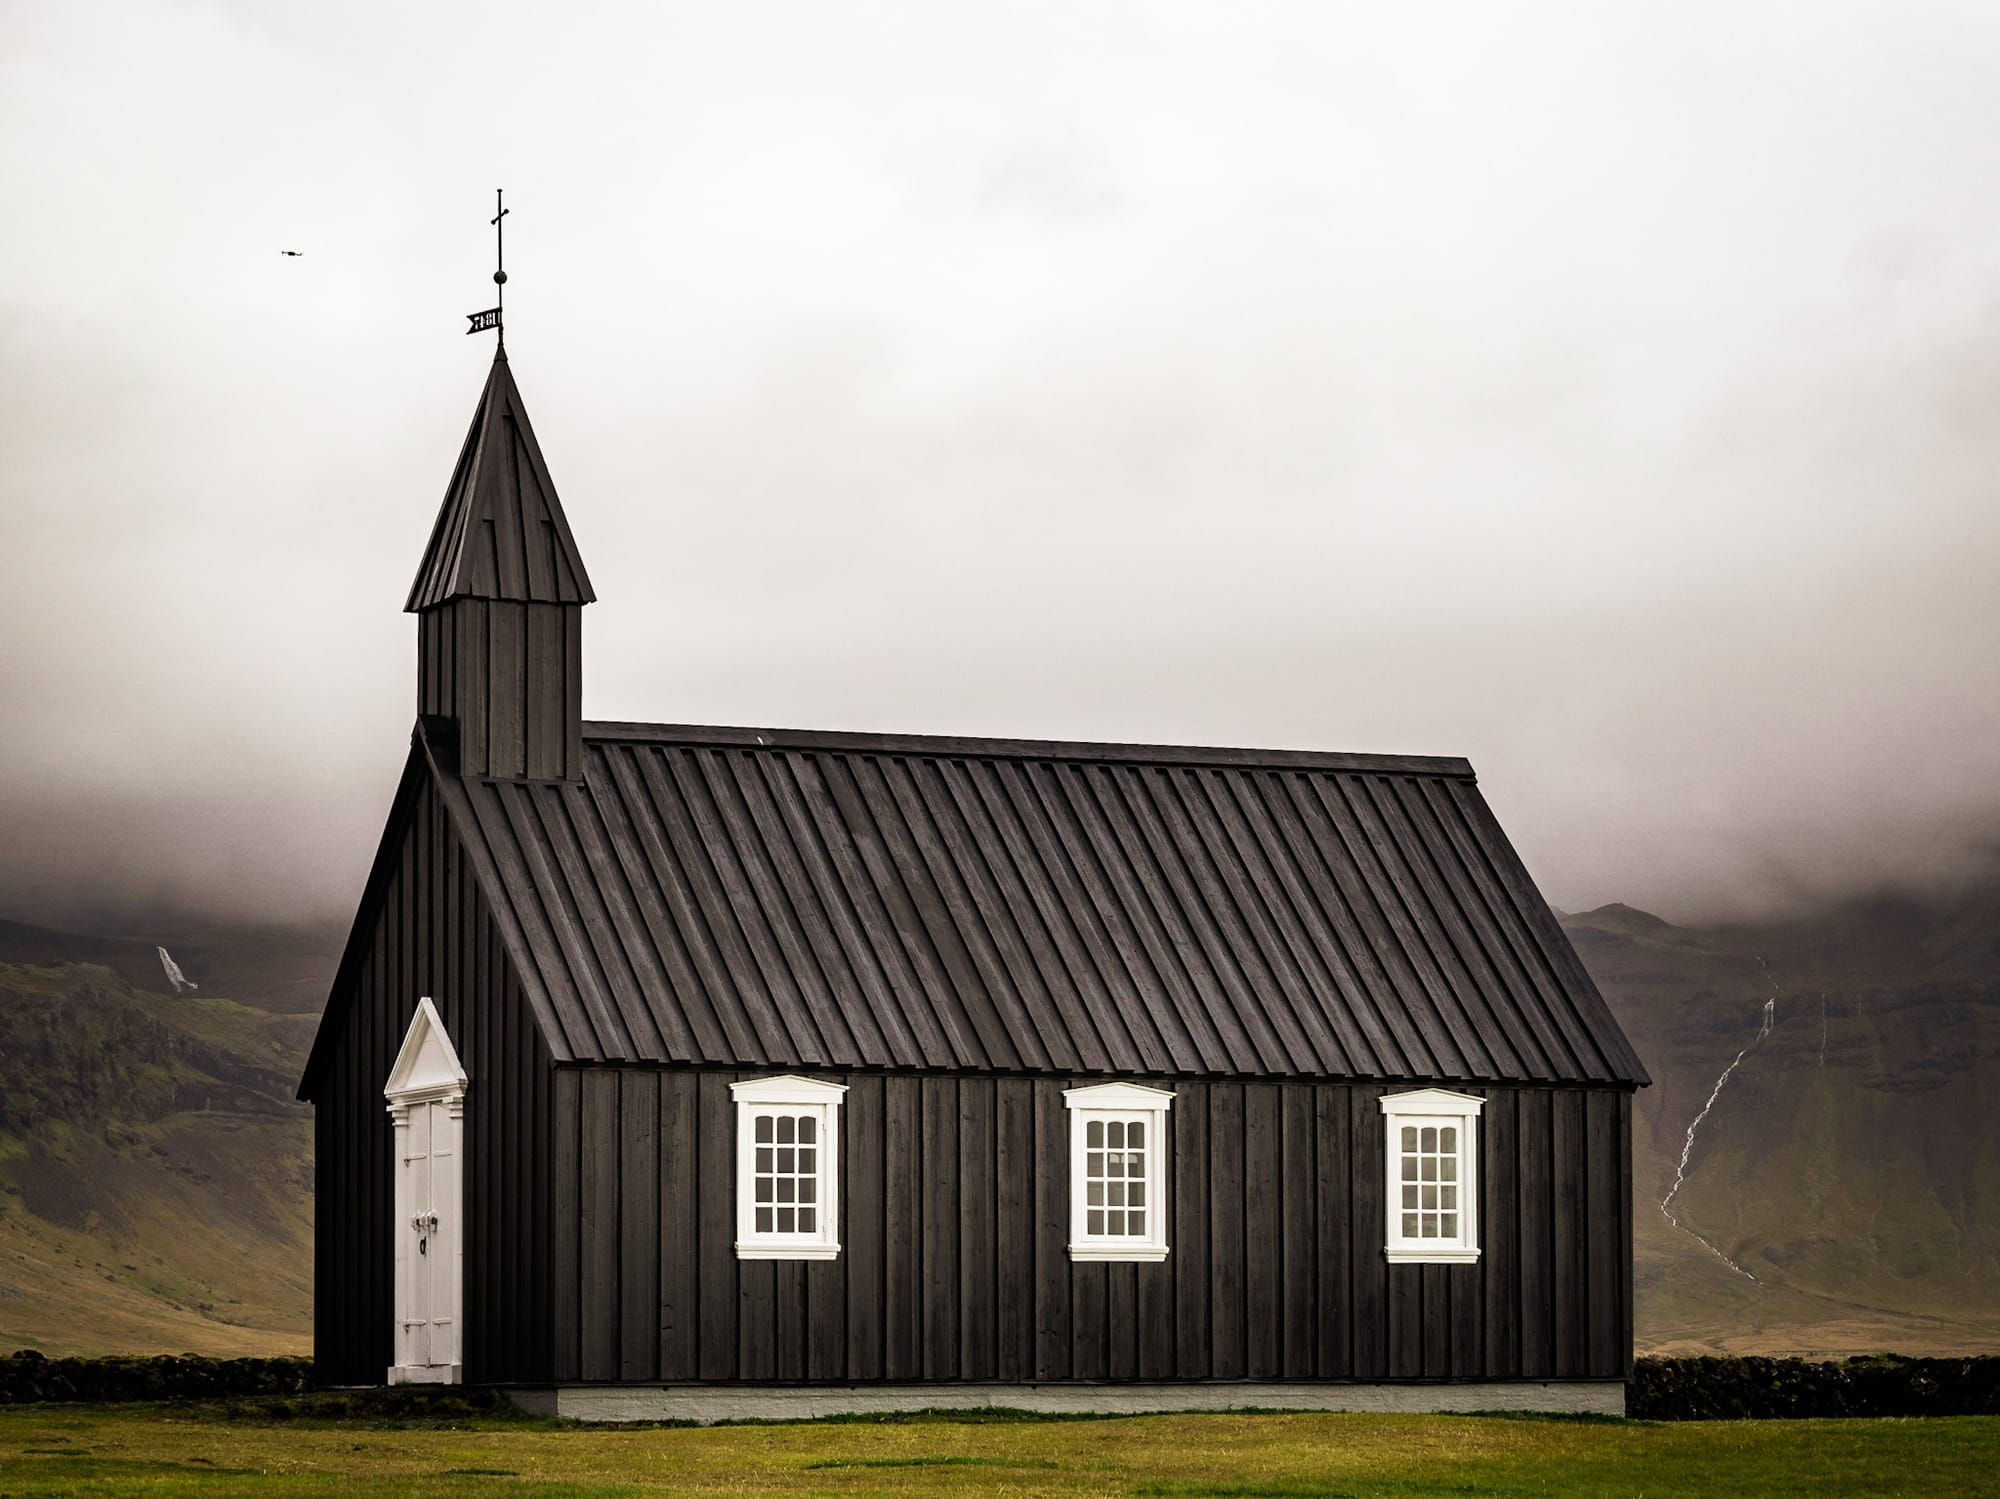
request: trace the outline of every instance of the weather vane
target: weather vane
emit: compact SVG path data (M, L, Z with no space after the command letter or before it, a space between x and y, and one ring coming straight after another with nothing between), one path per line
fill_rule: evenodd
M495 307L468 315L470 326L467 331L468 335L489 329L497 331L497 348L504 352L504 329L502 317L504 302L504 286L507 279L504 269L504 227L502 221L509 211L503 207L503 189L496 189L496 214L490 222L496 228L496 269L492 279L497 287Z

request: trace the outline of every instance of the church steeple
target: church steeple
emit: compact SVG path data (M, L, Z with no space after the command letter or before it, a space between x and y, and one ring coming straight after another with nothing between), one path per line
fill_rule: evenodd
M495 359L405 606L419 616L419 712L456 720L459 770L467 776L572 780L581 774L581 608L595 597L503 350Z

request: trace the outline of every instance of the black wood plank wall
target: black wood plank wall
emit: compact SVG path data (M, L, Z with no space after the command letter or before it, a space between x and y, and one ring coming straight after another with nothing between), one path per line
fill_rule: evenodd
M1383 1086L1325 1083L1177 1083L1169 1125L1170 1256L1161 1264L1069 1262L1067 1118L1060 1080L851 1075L841 1119L842 1253L834 1262L737 1261L734 1254L733 1080L759 1074L566 1067L555 1072L555 1378L559 1380L1054 1381L1068 1380L1621 1378L1628 1374L1632 1339L1629 1222L1630 1095L1619 1089L1467 1088L1488 1098L1482 1119L1481 1260L1473 1265L1387 1265L1383 1255Z
M513 1381L545 1378L551 1359L548 1183L551 1112L551 1062L443 809L426 781L394 813L405 818L400 860L380 903L378 921L352 995L333 995L330 1006L344 1006L345 1021L320 1088L316 1114L315 1353L318 1377L332 1383L380 1383L393 1356L393 1132L381 1092L420 996L432 996L470 1080L465 1109L464 1359L469 1381Z
M574 779L581 776L581 609L580 605L458 598L421 612L419 634L419 713L457 719L459 769L463 775L537 779Z

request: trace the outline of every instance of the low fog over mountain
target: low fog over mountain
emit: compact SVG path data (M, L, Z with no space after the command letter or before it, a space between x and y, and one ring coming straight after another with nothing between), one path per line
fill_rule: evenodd
M1573 911L1623 899L1681 921L1801 912L1862 891L1948 889L1993 868L2000 833L2000 93L2000 14L1764 3L1640 14L1567 6L723 7L489 14L466 7L133 4L117 11L34 5L13 14L0 64L0 514L0 912L77 927L342 915L358 891L414 714L412 623L398 613L491 350L459 320L492 300L492 187L509 188L508 317L513 364L602 601L587 613L585 711L594 717L1466 754L1551 899Z

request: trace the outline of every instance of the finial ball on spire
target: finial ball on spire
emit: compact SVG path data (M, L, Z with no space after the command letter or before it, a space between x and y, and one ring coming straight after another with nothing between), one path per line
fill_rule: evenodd
M494 282L499 285L504 285L507 280L507 274L503 271L495 271L493 278Z

